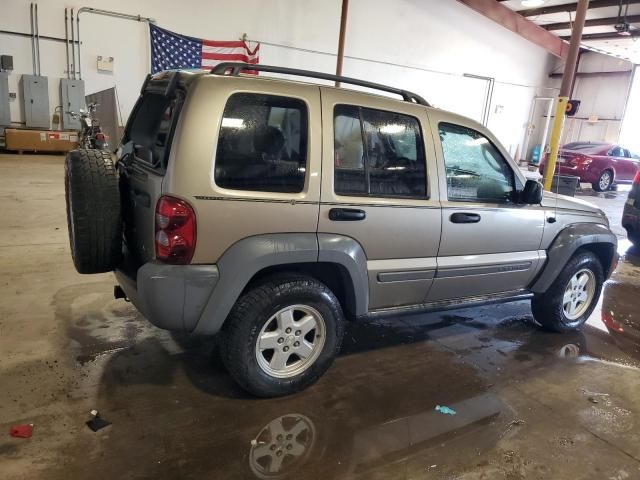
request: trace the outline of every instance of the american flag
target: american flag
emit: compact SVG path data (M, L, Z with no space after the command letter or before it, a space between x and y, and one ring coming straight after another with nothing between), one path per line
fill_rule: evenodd
M244 40L232 41L216 41L196 38L183 35L161 28L153 24L149 24L151 45L151 72L155 73L166 70L177 69L199 69L204 68L209 69L222 62L241 62L251 64L258 64L260 43L257 43L252 50ZM248 70L243 73L250 73L257 74L257 72Z

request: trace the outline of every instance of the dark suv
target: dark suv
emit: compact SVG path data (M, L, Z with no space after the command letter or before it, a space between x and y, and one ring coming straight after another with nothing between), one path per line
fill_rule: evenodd
M629 240L637 247L640 247L640 171L634 178L632 187L625 205L623 214L622 225L627 232Z

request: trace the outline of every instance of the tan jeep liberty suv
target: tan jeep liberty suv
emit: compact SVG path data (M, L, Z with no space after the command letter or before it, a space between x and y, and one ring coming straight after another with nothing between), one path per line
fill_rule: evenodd
M232 376L247 390L259 396L277 396L299 391L317 380L328 368L340 348L345 321L531 298L534 317L543 327L562 332L580 327L595 307L603 284L617 263L617 241L603 212L588 203L543 192L540 183L526 180L503 147L485 127L472 120L433 107L414 93L350 78L263 65L221 64L210 72L171 71L148 77L129 119L115 163L107 152L79 149L67 155L65 180L70 241L74 264L80 273L116 272L115 297L130 300L152 324L165 329L217 335L224 362ZM245 68L284 75L333 80L398 95L400 99L350 89L242 74Z

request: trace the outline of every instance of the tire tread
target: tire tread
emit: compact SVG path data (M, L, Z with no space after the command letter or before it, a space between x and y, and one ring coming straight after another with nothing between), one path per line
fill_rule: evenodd
M118 264L121 256L122 234L120 196L116 169L110 153L106 151L81 149L68 152L65 163L65 183L67 206L67 217L71 250L75 267L79 273L88 274L112 271ZM73 213L70 209L69 199L73 200Z

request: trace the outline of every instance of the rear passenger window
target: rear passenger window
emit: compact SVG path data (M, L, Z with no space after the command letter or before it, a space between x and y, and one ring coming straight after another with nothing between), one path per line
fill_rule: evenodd
M223 113L215 163L215 183L224 188L240 190L291 193L299 193L304 189L307 155L307 133L308 117L306 104L301 100L279 96L245 93L237 93L230 97Z
M385 197L426 198L426 163L422 137L418 120L410 116L384 111L345 105L337 105L334 111L334 137L335 193L342 195Z
M609 154L610 156L619 157L624 157L624 150L620 147L616 146L611 150Z

